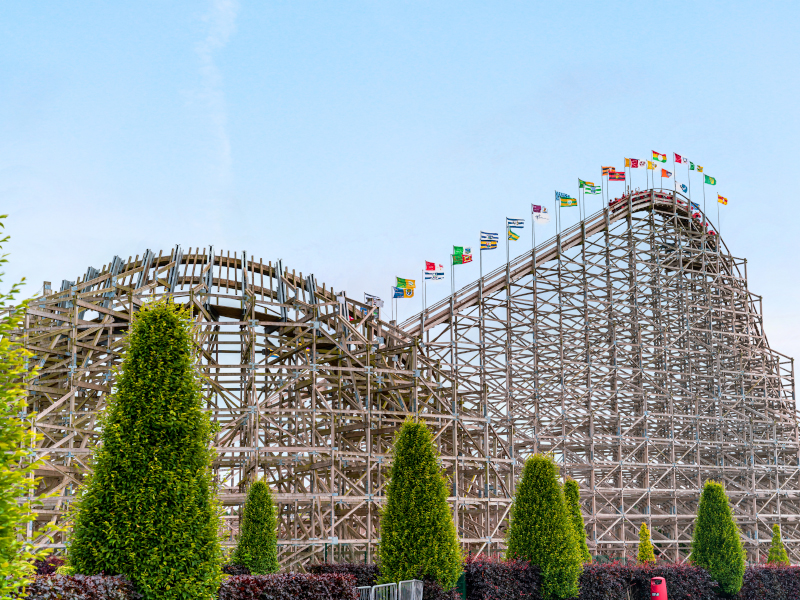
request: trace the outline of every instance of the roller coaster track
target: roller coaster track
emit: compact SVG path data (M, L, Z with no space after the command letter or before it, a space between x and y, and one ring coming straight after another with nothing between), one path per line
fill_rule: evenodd
M283 566L297 566L318 560L362 560L374 557L393 434L408 415L423 419L434 432L442 465L453 483L450 500L463 547L473 552L501 552L507 516L523 460L533 452L551 452L567 475L579 480L592 552L609 557L632 553L641 521L650 525L657 551L669 559L685 559L701 484L710 477L726 482L752 560L765 556L773 523L780 522L792 560L800 560L800 462L792 360L771 349L764 334L759 297L748 290L746 266L688 210L688 198L673 192L649 190L627 196L397 326L380 319L379 310L276 263L207 248L114 259L99 268L32 299L20 336L40 370L28 383L32 424L45 437L36 452L46 457L38 493L54 492L56 497L40 502L33 537L47 520L61 520L90 466L87 460L98 437L96 421L114 387L114 369L121 361L128 324L143 303L168 295L193 310L199 372L211 417L219 425L214 468L224 508L227 543L233 544L246 487L255 477L267 477L279 503L279 555Z

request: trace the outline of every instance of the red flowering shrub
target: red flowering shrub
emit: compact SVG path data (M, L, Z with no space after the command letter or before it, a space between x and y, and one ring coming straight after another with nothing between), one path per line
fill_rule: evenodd
M355 581L352 576L344 574L329 574L317 575L293 573L255 576L232 576L224 579L219 591L218 600L358 600L358 595L354 585Z

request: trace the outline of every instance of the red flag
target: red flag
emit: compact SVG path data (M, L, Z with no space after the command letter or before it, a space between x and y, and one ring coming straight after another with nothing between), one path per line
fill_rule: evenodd
M609 180L612 181L625 181L625 173L624 171L622 172L613 171L609 172Z
M428 271L435 271L436 269L436 264L432 262L425 261L425 270Z
M662 168L661 177L667 177L667 178L671 177L672 173Z

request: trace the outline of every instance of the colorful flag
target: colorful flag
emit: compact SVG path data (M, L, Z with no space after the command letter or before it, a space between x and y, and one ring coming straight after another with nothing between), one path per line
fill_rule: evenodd
M592 194L596 195L601 193L601 186L595 186L589 185L587 184L584 188L584 193L592 195Z
M672 176L672 173L662 168L661 171L661 178L666 177L668 178Z
M696 169L697 171L702 173L703 171L703 167L698 165L697 165Z
M481 250L487 250L496 249L499 237L499 233L485 232L481 231Z
M652 158L654 161L658 161L664 163L666 162L666 154L662 154L655 152L657 151L652 151Z
M560 206L563 207L568 207L577 206L577 200L573 198L563 198L563 196L560 200Z
M688 192L688 188L686 184L680 184L680 188L683 193L687 193Z
M364 293L365 300L365 304L376 307L380 308L384 308L384 302L379 297L366 293Z
M613 172L615 168L613 167L601 167L602 171L602 175L608 175L612 172Z
M625 173L624 171L620 172L614 171L609 174L609 181L625 181Z
M439 280L444 279L444 269L443 265L434 263L433 262L425 261L424 280Z
M564 198L570 198L572 197L568 194L562 193L557 191L556 190L555 195L557 199Z
M693 202L690 202L691 207L699 211L700 211L700 209L699 205Z
M453 254L452 256L454 265L459 264L466 264L472 262L473 258L472 256L471 247L467 247L453 246Z
M579 189L584 189L588 187L593 187L596 185L592 182L588 182L578 179L579 183Z
M706 175L704 175L704 183L707 184L712 185L716 185L716 179L710 176Z
M543 224L547 224L550 220L550 216L548 212L546 207L539 205L532 205L532 212L534 220Z
M524 219L506 218L507 228L524 228Z
M520 236L516 233L510 229L508 231L508 239L512 241L516 241L520 239Z
M656 163L649 161L647 161L647 169L652 170L654 170L658 168L658 166Z
M405 297L404 293L405 291L404 289L397 287L392 287L393 296L391 297L396 298L401 298Z
M411 289L415 288L415 280L396 277L397 282L396 287L403 289Z
M405 288L407 289L403 289L404 294L404 298L412 298L414 295L414 289L412 288Z
M686 164L688 161L688 159L676 153L674 153L674 162L678 164Z
M727 205L728 203L728 199L718 194L718 202L722 204Z
M633 168L640 168L645 166L645 161L636 159L629 158L625 158L625 166Z

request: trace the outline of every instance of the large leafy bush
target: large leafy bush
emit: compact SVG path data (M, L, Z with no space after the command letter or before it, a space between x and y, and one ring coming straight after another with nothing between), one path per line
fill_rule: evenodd
M578 548L582 558L582 562L587 563L592 561L592 557L587 544L587 538L583 516L581 511L580 500L580 488L578 482L572 479L567 479L564 485L564 493L566 502L575 531Z
M380 531L381 541L379 550L382 582L396 582L402 580L427 577L436 581L447 591L454 587L461 572L462 555L448 501L449 485L438 464L438 455L434 446L432 435L424 423L406 420L396 436L392 451L392 462L386 496L386 504L381 513Z
M221 552L218 536L219 510L211 479L212 426L204 409L201 388L196 375L192 348L190 312L166 300L144 306L133 320L119 379L102 424L101 442L94 454L94 471L85 484L80 497L69 554L70 565L80 574L121 574L131 579L147 600L199 600L212 598L219 587Z
M578 595L578 579L581 572L582 561L573 524L558 477L558 467L550 457L536 454L526 460L514 500L506 538L508 558L528 561L541 569L542 583L542 594L544 598L571 598Z
M35 369L28 370L27 360L31 355L15 338L15 332L22 326L28 302L23 302L15 306L15 298L19 292L19 284L12 286L7 293L0 292L0 307L4 312L0 313L0 598L6 598L32 581L35 572L34 561L44 559L45 551L36 551L27 538L25 529L35 517L30 502L19 501L35 492L37 486L33 476L34 470L42 465L32 452L38 437L32 430L27 411L25 376L35 376ZM49 527L36 534L46 534L55 528ZM5 256L0 256L0 266L8 262ZM6 236L0 239L0 246L10 239ZM7 215L0 215L0 228L4 227L1 221Z
M734 595L741 589L745 570L745 554L740 537L740 533L733 516L723 484L709 480L705 485L701 494L693 536L690 559L692 564L706 569L724 594Z
M278 572L279 568L277 556L277 526L275 510L271 492L266 482L259 480L252 484L248 492L244 508L243 519L237 546L232 558L231 563L245 566L254 575L261 575Z

